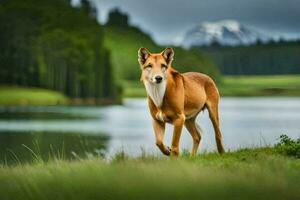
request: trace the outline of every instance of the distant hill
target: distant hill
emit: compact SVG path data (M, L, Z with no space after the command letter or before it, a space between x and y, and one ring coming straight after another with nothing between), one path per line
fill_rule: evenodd
M112 63L118 79L135 80L139 80L140 76L140 71L137 59L137 52L140 47L146 47L152 52L161 52L165 47L157 45L148 34L145 33L136 27L128 26L128 16L118 10L114 10L110 12L108 23L104 26L105 38L105 46L111 51ZM182 72L189 71L196 71L205 73L213 77L217 83L221 78L217 68L211 61L211 60L197 49L191 50L186 50L180 47L173 47L175 52L175 57L173 65L176 69Z

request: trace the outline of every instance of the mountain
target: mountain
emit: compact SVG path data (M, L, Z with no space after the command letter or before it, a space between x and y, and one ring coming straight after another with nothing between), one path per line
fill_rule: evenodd
M270 38L264 34L260 33L257 31L243 25L236 21L232 20L222 20L224 21L212 22L204 22L188 31L185 35L183 41L182 45L186 48L193 46L199 46L208 45L214 42L216 42L222 45L231 45L229 46L242 45L240 44L246 45L255 43L257 40L266 41L270 40Z

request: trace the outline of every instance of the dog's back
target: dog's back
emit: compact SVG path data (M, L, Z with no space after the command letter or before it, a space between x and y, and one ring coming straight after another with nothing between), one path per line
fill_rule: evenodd
M194 112L190 110L201 110L205 107L205 103L207 102L208 95L206 94L214 94L218 96L218 92L214 82L210 77L204 74L195 72L188 72L182 74L184 86L185 100L185 109L187 113L192 113Z

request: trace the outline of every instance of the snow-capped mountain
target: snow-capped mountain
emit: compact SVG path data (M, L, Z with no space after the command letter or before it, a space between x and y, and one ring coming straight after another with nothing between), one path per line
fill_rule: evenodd
M217 42L223 45L238 45L242 44L246 45L255 43L258 39L262 41L268 41L270 38L264 34L258 32L254 30L242 25L238 22L233 20L222 20L224 21L212 22L205 22L188 31L185 35L183 41L182 45L187 48L194 46L199 46L208 45L213 42Z

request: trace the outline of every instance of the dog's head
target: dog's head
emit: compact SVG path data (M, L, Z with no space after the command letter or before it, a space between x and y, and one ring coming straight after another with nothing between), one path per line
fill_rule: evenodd
M160 53L151 53L145 48L140 48L138 52L138 59L142 72L141 80L146 81L153 83L158 84L166 80L169 67L170 67L173 60L174 54L174 52L172 48L167 48L163 51Z

